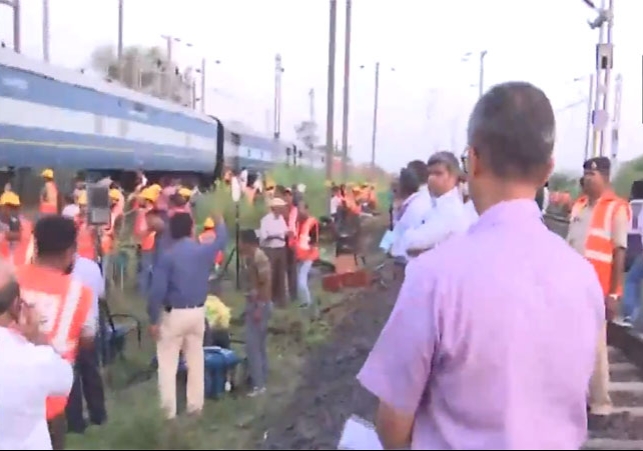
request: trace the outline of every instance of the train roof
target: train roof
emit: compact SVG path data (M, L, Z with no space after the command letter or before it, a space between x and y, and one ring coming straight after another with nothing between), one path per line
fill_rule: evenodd
M43 76L78 87L96 91L164 110L182 114L197 119L209 122L220 122L217 118L201 113L189 108L129 89L108 78L100 78L74 70L56 66L40 61L28 58L9 49L0 49L0 65L22 70Z

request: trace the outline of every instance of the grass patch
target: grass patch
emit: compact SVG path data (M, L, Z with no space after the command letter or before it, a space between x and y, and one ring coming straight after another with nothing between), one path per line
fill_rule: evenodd
M154 352L154 345L146 335L141 347L137 347L133 335L128 341L125 361L117 361L105 369L107 407L109 419L103 427L92 426L82 435L68 435L68 449L251 449L257 446L252 442L265 433L257 429L266 417L278 413L292 398L293 393L300 382L300 369L311 348L323 343L331 330L331 324L319 315L319 311L337 304L343 298L339 295L322 293L319 283L312 282L312 291L318 302L317 310L303 310L295 306L285 309L275 309L271 322L268 349L271 364L268 391L265 396L252 399L240 395L230 394L219 400L207 400L202 417L197 419L181 416L177 420L169 422L163 420L159 408L155 373L150 380L126 387L126 381L148 367ZM113 312L128 313L144 318L144 302L136 296L124 295L115 297L110 301ZM227 288L223 300L233 309L233 317L240 317L245 301L242 295ZM235 338L243 337L243 326L233 324L230 329ZM235 344L237 351L244 355L243 347Z

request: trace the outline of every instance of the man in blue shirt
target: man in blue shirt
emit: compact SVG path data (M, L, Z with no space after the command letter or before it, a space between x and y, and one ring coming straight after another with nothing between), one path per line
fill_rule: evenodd
M181 212L173 215L168 222L170 236L175 242L160 254L154 266L148 300L148 312L150 319L150 333L157 343L158 374L161 405L169 419L176 417L176 372L180 351L184 355L188 369L187 392L187 413L199 414L202 410L204 401L204 362L203 343L205 328L205 315L204 304L208 294L210 270L215 256L218 252L224 250L227 240L227 229L221 216L216 219L216 240L207 244L199 244L192 238L193 222L190 214Z

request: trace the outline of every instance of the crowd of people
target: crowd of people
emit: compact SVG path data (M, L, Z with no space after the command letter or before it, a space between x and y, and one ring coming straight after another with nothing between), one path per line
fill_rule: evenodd
M380 400L375 424L384 449L579 449L587 439L588 431L609 427L612 418L605 322L616 315L622 291L625 251L631 214L629 204L610 189L610 159L598 156L583 163L582 194L573 205L566 241L546 228L538 198L553 168L552 154L555 140L555 118L550 102L542 91L529 83L513 82L496 85L478 100L468 122L468 146L460 168L456 156L445 151L432 155L427 164L412 161L401 173L392 210L393 226L386 241L403 281L391 315L357 379ZM458 176L466 180L466 189L458 189Z
M150 336L155 340L160 404L167 419L176 417L176 371L181 358L187 365L187 414L199 415L204 405L204 339L208 325L204 305L212 292L213 268L222 265L228 242L228 229L221 215L206 218L198 234L192 213L195 191L169 179L150 183L141 172L136 190L127 195L109 178L97 183L107 189L111 214L107 224L92 224L87 190L80 179L73 192L61 200L51 168L41 173L44 181L36 223L21 212L20 196L8 189L0 196L0 343L0 400L0 449L64 449L67 432L83 433L88 423L99 425L107 421L104 389L100 371L100 342L106 338L99 304L112 290L110 270L126 216L133 215L132 238L139 249L137 289L147 304ZM319 222L309 211L302 187L267 186L263 190L269 206L258 230L241 230L238 250L246 268L245 344L251 383L249 397L264 394L268 381L267 326L274 303L282 308L298 300L304 308L314 303L307 280L313 262L319 257ZM83 397L87 403L88 421L84 414Z

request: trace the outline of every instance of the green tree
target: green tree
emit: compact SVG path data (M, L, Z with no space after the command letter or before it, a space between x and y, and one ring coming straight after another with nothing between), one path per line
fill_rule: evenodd
M629 198L632 182L639 180L643 180L643 156L641 156L625 162L621 164L613 179L613 185L616 192L622 197Z
M129 88L186 105L191 104L192 85L193 81L189 77L180 73L175 65L168 62L165 54L159 47L150 47L132 46L124 49L121 61L118 60L116 49L110 45L104 45L96 48L92 53L90 59L90 64L93 69L109 78L118 82Z

